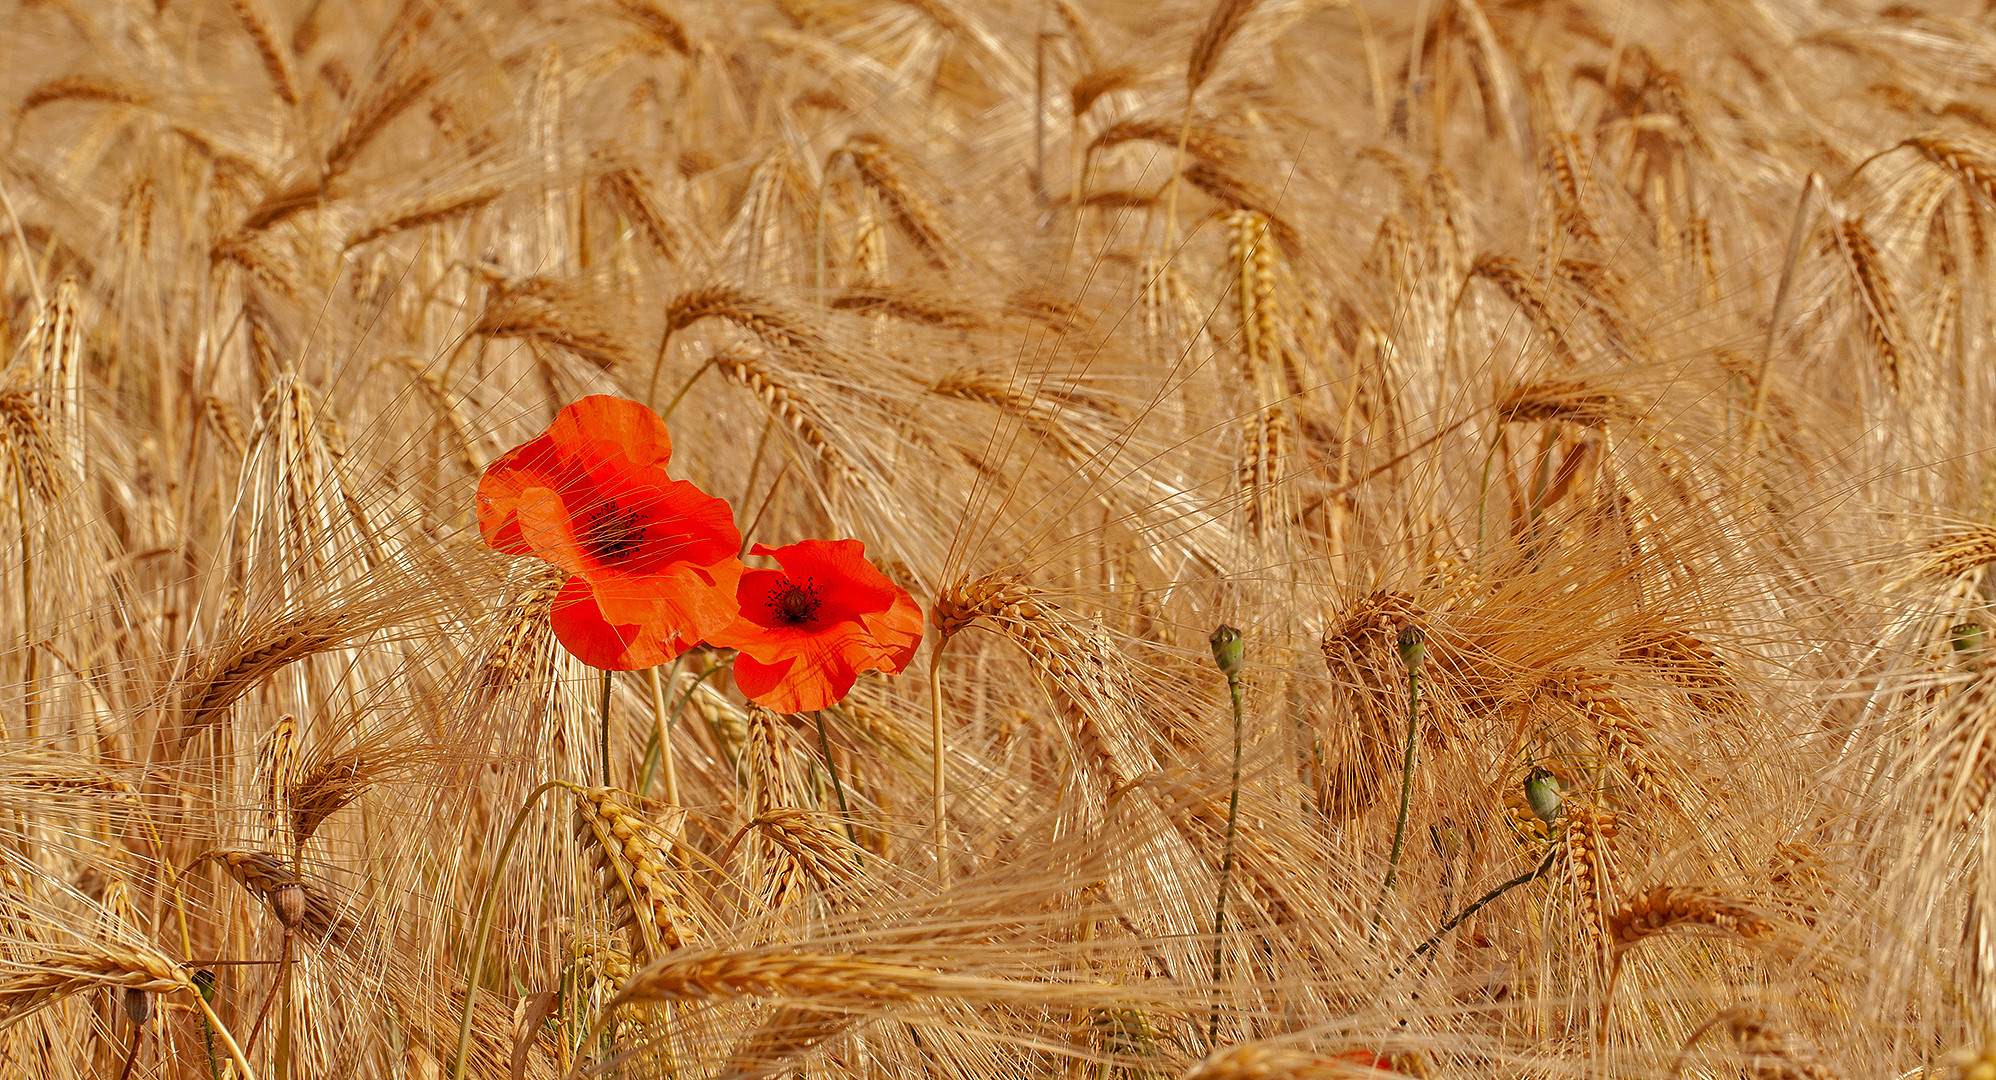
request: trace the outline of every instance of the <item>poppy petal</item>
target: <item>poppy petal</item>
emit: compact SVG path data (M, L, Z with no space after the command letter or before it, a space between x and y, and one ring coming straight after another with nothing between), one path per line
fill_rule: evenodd
M897 674L903 671L914 658L925 633L925 624L921 609L909 594L896 588L896 596L886 612L863 615L861 621L872 638L881 645L875 669L888 674Z
M569 503L559 492L547 487L525 490L514 503L515 524L514 531L528 548L528 552L571 573L585 573L594 562L588 545L577 529L577 524Z
M824 709L843 699L850 691L856 679L856 672L839 663L815 663L804 657L787 657L773 664L765 664L744 653L737 656L734 666L735 683L745 696L778 713L792 714Z
M864 612L885 610L900 590L865 558L863 542L852 539L828 541L811 539L778 548L757 545L754 553L775 558L791 578L809 580L818 585L822 606L820 621L857 617Z
M746 695L770 708L790 712L825 708L846 696L862 670L902 671L912 659L924 631L921 613L913 599L864 559L864 546L857 540L830 541L808 540L778 548L758 544L754 553L775 558L785 570L746 570L737 591L741 616L708 641L738 649L737 684ZM792 589L807 589L809 597L805 610L780 611L779 599L796 596Z
M740 578L737 591L740 605L740 624L727 628L721 637L709 638L714 644L740 648L732 639L757 641L767 632L791 629L778 617L774 604L788 578L780 571L765 569L745 569Z
M737 594L741 563L732 561L711 566L676 563L653 575L605 575L592 580L596 601L609 620L658 623L660 635L682 639L689 646L704 640L713 641L737 620L739 609Z
M518 518L518 509L523 499L539 498L541 492L556 492L572 487L579 477L576 470L564 464L555 452L553 442L543 435L513 448L489 465L481 476L476 498L476 508L482 537L486 544L507 554L530 555L538 553L531 541L523 536Z
M584 553L587 560L579 569L601 584L617 574L642 575L657 573L678 562L704 566L735 562L741 539L729 504L687 481L671 481L661 469L597 464L588 469L593 504L583 510L593 530L615 532L612 544L592 543Z
M763 695L769 694L783 679L795 662L794 658L787 658L775 663L764 663L756 660L745 652L736 657L731 671L737 686L746 697L756 701Z
M612 624L604 615L588 582L579 575L568 579L554 601L549 617L557 640L575 657L591 667L607 670L638 670L657 666L676 656L686 648L661 637L654 626L643 623Z
M664 467L671 457L671 438L663 420L655 411L641 403L608 395L593 395L578 400L560 410L548 428L547 437L564 457L596 458L615 453L634 465Z

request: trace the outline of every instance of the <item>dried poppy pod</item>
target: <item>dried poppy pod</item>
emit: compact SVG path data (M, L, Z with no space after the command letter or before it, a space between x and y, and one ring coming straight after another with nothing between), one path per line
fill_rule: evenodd
M296 932L300 927L304 919L307 897L303 883L294 880L276 885L270 890L269 899L273 911L287 932Z
M150 1020L156 1010L152 993L147 990L136 987L126 987L123 992L123 1010L134 1026L142 1026Z

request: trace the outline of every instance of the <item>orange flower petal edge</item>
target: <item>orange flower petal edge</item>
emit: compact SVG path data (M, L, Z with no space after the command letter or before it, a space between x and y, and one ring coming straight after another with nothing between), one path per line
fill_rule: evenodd
M522 535L519 514L523 503L586 495L585 487L594 487L585 476L591 465L620 464L626 468L659 470L660 477L671 455L670 437L659 415L639 402L596 394L563 407L544 433L510 450L488 466L481 478L476 502L482 536L488 545L511 554L538 554L530 540Z
M573 576L566 582L554 602L549 618L557 640L575 657L591 667L616 671L645 669L661 664L683 652L686 647L659 634L660 620L613 624L606 618L598 604L592 586L581 576Z
M741 616L710 642L739 649L733 677L744 695L775 711L793 713L825 708L841 700L864 670L899 673L912 661L923 634L922 614L912 597L865 560L862 542L809 540L776 548L758 544L753 553L776 558L782 570L746 570L737 590Z
M744 568L736 556L741 540L728 504L685 481L672 481L663 469L671 453L670 437L657 413L637 402L602 395L585 398L562 409L546 431L492 462L481 478L477 500L481 534L490 546L511 554L537 556L575 575L556 604L557 634L570 651L594 666L618 670L654 666L731 625L738 615L737 588Z

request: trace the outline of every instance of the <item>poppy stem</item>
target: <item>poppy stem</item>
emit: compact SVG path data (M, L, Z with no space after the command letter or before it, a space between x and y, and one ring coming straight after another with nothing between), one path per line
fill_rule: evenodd
M1215 997L1209 1015L1207 1038L1209 1047L1216 1044L1220 1015L1220 985L1224 972L1224 922L1234 863L1240 789L1241 763L1243 740L1243 703L1240 679L1243 657L1240 632L1222 624L1209 639L1217 666L1226 678L1231 699L1233 718L1233 760L1229 807L1225 834L1223 862L1218 885L1214 921L1213 981Z
M932 712L933 774L933 811L935 834L934 844L939 882L946 886L949 881L947 832L946 827L946 780L943 699L941 677L941 663L947 638L939 635L931 651L929 670Z
M145 1032L144 1023L134 1022L132 1039L129 1051L119 1074L119 1080L129 1080L135 1065Z
M1377 932L1382 922L1384 906L1393 889L1404 848L1405 828L1409 813L1417 740L1420 669L1424 653L1424 636L1416 627L1407 626L1400 631L1399 648L1408 673L1408 732L1401 779L1401 796L1388 869L1375 909L1368 939Z
M292 1062L294 1012L293 989L293 932L287 929L283 942L283 962L279 968L279 984L281 995L274 1069L277 1080L292 1080Z
M237 1067L238 1075L247 1080L255 1080L255 1075L243 1050L204 997L197 994L195 1003L202 1012L207 1029L220 1037L228 1054Z
M215 972L204 967L196 971L191 980L204 1005L212 1001L217 989ZM219 1080L220 1071L216 1056L214 1028L203 1015L202 1022L209 1080Z
M543 793L558 787L574 789L568 782L556 780L542 783L528 795L510 824L488 878L473 941L473 950L467 976L466 1000L450 1080L463 1080L467 1068L475 999L483 966L490 928L498 893L498 884L529 813Z
M1444 923L1438 930L1412 952L1403 963L1426 954L1437 946L1444 936L1459 926L1483 908L1510 890L1529 883L1542 876L1550 870L1557 856L1563 849L1559 844L1553 844L1542 861L1532 870L1508 880L1492 889Z
M715 362L711 356L682 384L666 407L660 413L661 421L669 420L670 416L690 390ZM655 386L656 371L653 380ZM663 354L661 353L660 359L662 363Z
M605 788L611 787L610 742L609 733L610 727L611 671L604 668L602 675L600 741L603 784Z
M824 710L816 710L814 714L821 748L839 807L849 837L857 848L857 838L843 790L838 770L831 753L824 717Z

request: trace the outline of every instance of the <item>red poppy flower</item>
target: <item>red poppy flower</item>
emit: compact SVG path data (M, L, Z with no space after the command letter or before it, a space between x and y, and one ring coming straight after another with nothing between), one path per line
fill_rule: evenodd
M1388 1072L1396 1072L1389 1058L1368 1049L1351 1049L1332 1055L1335 1060L1352 1063L1362 1068L1368 1068Z
M729 505L685 481L672 481L664 471L671 452L670 436L658 414L635 401L592 395L563 408L545 433L511 450L484 470L476 500L484 542L505 553L537 556L573 574L556 600L552 620L557 638L578 658L595 667L627 671L658 665L731 624L739 611L735 593L743 568L736 556L740 540Z
M793 713L825 708L846 696L861 671L901 672L912 659L923 635L923 617L913 598L865 560L862 542L808 540L777 548L757 544L753 553L776 558L783 570L746 570L739 583L740 619L710 642L739 649L733 673L737 685L745 695L778 712Z

